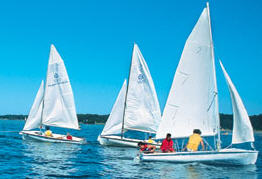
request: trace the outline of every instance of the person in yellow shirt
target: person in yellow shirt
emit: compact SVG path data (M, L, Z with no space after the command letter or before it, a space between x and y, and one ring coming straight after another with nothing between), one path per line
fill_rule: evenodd
M201 131L199 129L195 129L194 128L193 133L189 138L188 142L185 148L184 149L184 150L187 149L187 151L193 152L198 150L199 145L201 142L202 150L206 149L205 148L203 140L200 135L201 135Z
M149 136L149 140L148 138L147 143L152 144L156 142L152 139L152 136Z
M52 132L48 126L46 126L45 136L49 137L53 137Z

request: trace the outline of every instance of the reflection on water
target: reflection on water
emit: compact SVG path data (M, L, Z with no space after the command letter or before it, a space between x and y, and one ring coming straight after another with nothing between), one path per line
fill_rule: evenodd
M62 143L50 143L26 140L21 143L24 145L24 153L23 151L24 156L29 158L34 162L30 163L31 167L32 174L37 174L41 176L49 175L50 176L67 176L71 174L72 173L77 172L77 168L73 165L73 159L77 157L76 156L75 153L81 149L79 145L66 144Z
M98 154L101 159L102 166L102 170L100 171L102 176L112 177L135 178L160 178L162 179L179 178L200 179L205 178L231 178L229 179L244 178L254 179L258 178L257 176L257 169L256 165L242 166L231 166L209 165L197 163L176 164L172 163L154 162L142 162L138 163L134 162L133 158L136 154L137 150L135 149L115 147L102 147L98 150Z

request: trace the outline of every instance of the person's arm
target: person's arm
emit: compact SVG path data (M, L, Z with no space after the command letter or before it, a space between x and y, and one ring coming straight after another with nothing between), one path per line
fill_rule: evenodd
M174 144L173 140L171 140L171 144L170 148L173 149L174 149Z
M204 143L202 139L200 142L201 142L202 149L204 152L205 148Z
M164 139L163 141L160 148L162 151L165 150L166 150L166 141Z

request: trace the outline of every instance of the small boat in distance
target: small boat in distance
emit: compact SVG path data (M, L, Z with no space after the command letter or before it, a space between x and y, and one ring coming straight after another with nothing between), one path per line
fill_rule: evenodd
M214 138L214 149L206 142L211 149L207 151L183 152L184 146L179 147L176 153L155 153L149 154L141 153L139 157L140 161L156 161L182 163L185 162L198 162L214 164L244 165L255 164L258 156L258 151L254 149L254 138L253 129L246 110L240 97L237 91L220 60L220 64L229 88L232 103L233 113L233 123L232 141L231 145L225 148L221 149L220 143L220 123L218 105L218 97L214 56L209 9L208 2L206 7L203 11L197 23L187 40L175 74L174 80L171 88L163 114L162 120L156 134L156 139L164 139L167 133L171 133L172 137L176 139L181 138L188 138L192 133L194 129L201 129L203 139L208 136ZM250 149L243 149L235 144L250 143Z
M132 131L136 131L153 134L156 133L161 118L161 114L158 100L153 81L151 76L147 65L136 43L134 45L131 64L128 83L125 80L114 105L109 117L102 132L98 137L98 140L101 145L122 146L137 147L138 142L144 142L143 140L128 138L124 137L124 133L129 130Z
M53 44L51 46L48 67L46 78L46 84L42 81L33 104L31 108L30 112L23 129L20 133L24 139L33 139L48 142L73 143L80 144L85 142L84 138L80 138L72 136L72 140L67 139L66 135L58 134L52 134L52 137L46 135L41 131L42 125L79 130L79 126L76 112L73 94L68 75L63 61ZM41 130L33 130L38 128Z

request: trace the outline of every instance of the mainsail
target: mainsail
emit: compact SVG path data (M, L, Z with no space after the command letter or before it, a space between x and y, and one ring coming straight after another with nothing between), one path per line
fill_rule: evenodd
M171 133L173 137L186 137L192 134L193 129L200 129L203 136L210 136L215 135L218 131L218 123L219 119L218 108L218 102L216 78L215 70L214 57L209 11L208 7L203 10L203 11L194 28L187 40L177 68L169 95L164 110L162 118L156 137L160 139L165 137L167 133Z
M161 114L158 100L155 89L154 84L147 65L144 58L141 53L137 45L135 43L132 56L131 68L130 69L129 80L126 99L126 106L124 114L124 126L123 124L124 129L136 130L151 133L155 133L158 127L161 118Z
M41 124L41 118L43 106L44 87L44 82L42 81L39 89L37 93L36 97L32 106L29 114L24 127L23 130L29 130L37 128L39 128Z
M224 74L230 93L232 103L233 113L233 127L232 140L232 144L235 144L247 142L254 142L254 137L253 130L248 114L242 101L239 94L238 94L237 90L231 80L223 65L221 61L220 60L220 64Z
M126 80L125 80L119 93L115 103L113 107L109 117L107 121L101 134L102 136L104 135L121 134L122 125L124 112L125 99L126 95L127 85Z
M72 90L67 72L64 63L62 59L53 45L51 45L47 74L45 87L44 100L44 106L43 111L42 122L44 125L60 127L65 128L79 129L78 121L76 113L74 99Z

